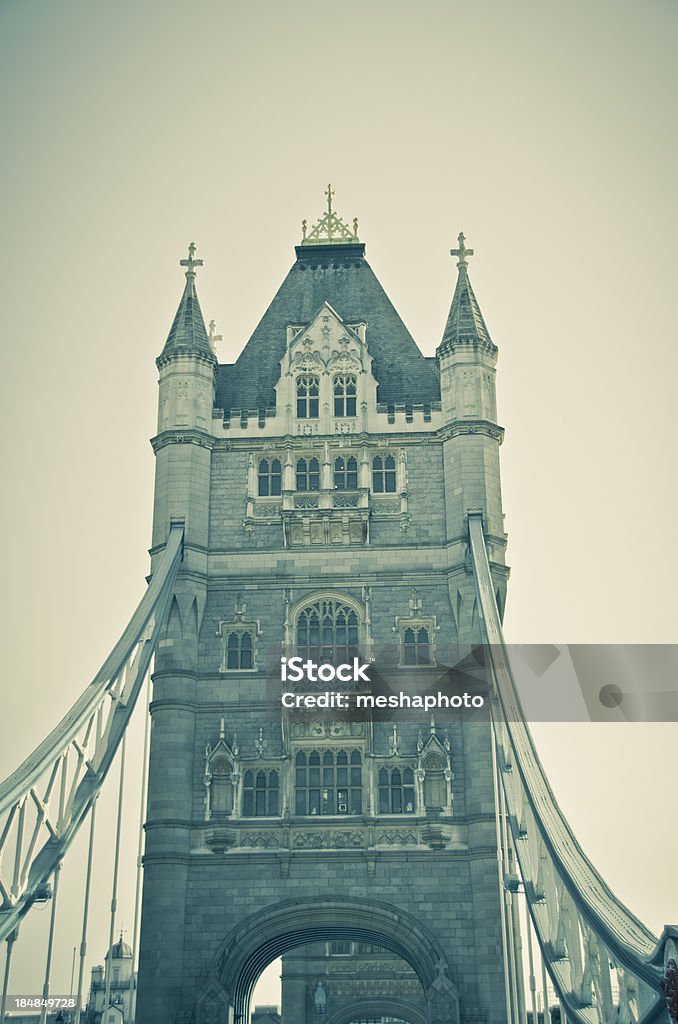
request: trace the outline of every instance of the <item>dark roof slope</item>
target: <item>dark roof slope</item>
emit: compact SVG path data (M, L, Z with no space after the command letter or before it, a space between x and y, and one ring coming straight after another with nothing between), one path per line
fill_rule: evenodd
M348 324L367 320L366 339L378 385L378 401L382 403L429 403L439 399L440 391L435 359L423 356L364 257L364 244L297 246L297 259L235 364L218 366L216 406L225 410L273 408L275 404L274 387L280 376L280 362L285 352L287 324L307 324L326 300Z

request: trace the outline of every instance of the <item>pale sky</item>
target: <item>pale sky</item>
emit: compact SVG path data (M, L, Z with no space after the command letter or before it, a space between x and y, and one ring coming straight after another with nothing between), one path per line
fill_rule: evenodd
M328 180L336 190L335 207L348 220L358 216L368 259L423 351L431 355L440 339L456 276L449 250L462 228L475 252L470 277L499 353L498 411L506 432L502 466L511 577L506 622L507 638L521 642L676 642L675 452L677 160L675 62L678 8L672 0L548 3L442 0L375 2L131 2L0 0L3 246L0 255L4 332L2 387L3 671L1 774L3 778L58 720L102 663L143 591L150 539L156 399L155 365L181 294L183 278L177 263L193 238L205 263L197 282L203 313L219 325L222 362L236 357L292 263L301 220L321 214ZM677 726L650 726L540 726L535 732L552 784L584 848L616 892L656 931L678 916L670 851L676 823L666 813ZM46 910L24 927L12 989L40 990L32 962L46 941ZM72 949L79 941L79 910L61 918L53 990L68 988ZM101 857L90 947L94 962L105 952L110 894ZM120 917L131 934L130 883L137 839L128 838ZM65 905L75 906L78 869L64 870Z

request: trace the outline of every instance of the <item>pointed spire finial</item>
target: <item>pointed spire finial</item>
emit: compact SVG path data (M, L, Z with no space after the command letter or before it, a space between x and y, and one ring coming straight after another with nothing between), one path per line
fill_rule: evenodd
M474 255L474 250L470 249L465 246L465 237L462 231L458 236L458 248L450 250L450 254L458 257L458 261L457 265L459 269L466 268L468 264L467 257Z
M332 189L331 183L329 183L325 194L327 198L328 214L332 214L332 201L335 193Z
M193 241L188 245L188 258L186 259L180 260L180 266L186 267L186 276L188 280L189 276L195 277L195 268L203 266L204 261L201 259L195 259L196 245Z

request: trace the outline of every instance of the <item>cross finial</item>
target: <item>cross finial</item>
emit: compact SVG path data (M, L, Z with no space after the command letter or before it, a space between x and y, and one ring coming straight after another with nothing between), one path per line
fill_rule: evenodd
M458 236L458 248L450 250L450 254L458 257L457 267L462 268L468 267L467 256L474 256L474 250L465 247L465 237L462 231Z
M328 213L331 214L332 212L332 201L336 191L333 191L330 183L325 193L327 198L328 206Z
M180 266L186 267L186 277L190 275L195 276L195 268L198 267L203 266L203 259L195 259L196 246L194 242L190 242L188 249L188 258L186 259L180 260Z

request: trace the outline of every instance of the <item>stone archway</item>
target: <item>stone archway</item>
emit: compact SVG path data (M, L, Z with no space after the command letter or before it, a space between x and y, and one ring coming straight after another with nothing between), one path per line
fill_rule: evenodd
M303 899L282 902L252 915L231 931L222 944L212 963L208 980L197 1000L195 1024L227 1024L226 1006L232 1007L234 1024L243 1024L247 1019L251 995L259 975L271 961L296 947L319 941L348 939L375 944L391 951L410 964L421 982L426 1005L426 1018L411 1024L459 1024L459 993L449 976L447 961L435 937L413 916L385 902L357 899Z

